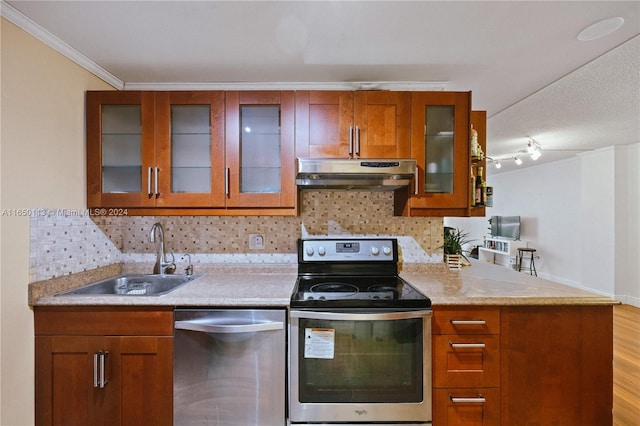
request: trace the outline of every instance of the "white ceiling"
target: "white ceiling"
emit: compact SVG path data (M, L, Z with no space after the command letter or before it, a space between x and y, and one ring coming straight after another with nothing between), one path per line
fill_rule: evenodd
M9 1L3 3L2 15L62 51L66 52L119 88L225 88L238 87L335 88L350 82L354 88L383 88L473 91L473 108L489 112L487 154L494 158L509 158L525 147L530 136L543 147L543 156L534 163L528 158L521 167L566 158L579 152L612 145L640 143L640 1L256 1ZM594 41L579 41L576 37L581 30L599 20L618 16L624 18L624 25L614 33ZM513 161L506 161L501 171L514 169Z

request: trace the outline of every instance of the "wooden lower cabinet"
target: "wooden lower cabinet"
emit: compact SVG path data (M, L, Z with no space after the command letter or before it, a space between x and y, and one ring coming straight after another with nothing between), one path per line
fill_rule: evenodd
M546 425L571 426L596 426L612 424L613 393L613 306L572 306L465 307L434 307L432 330L433 336L433 426L462 425L482 425L523 426ZM476 343L476 347L472 346L454 348L457 343Z
M613 394L613 306L542 306L538 307L502 307L501 408L503 425L515 426L524 425L598 426L612 424Z
M173 363L173 309L159 311L131 308L41 308L35 307L35 372L36 388L35 411L37 425L172 425Z
M456 307L440 308L434 307L432 330L433 366L433 426L461 425L474 426L500 425L500 308L464 308Z

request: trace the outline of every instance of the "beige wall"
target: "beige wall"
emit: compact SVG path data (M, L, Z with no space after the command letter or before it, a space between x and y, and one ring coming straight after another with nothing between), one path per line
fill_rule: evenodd
M7 21L3 19L1 24L1 74L0 205L2 212L0 219L0 301L1 305L0 362L1 387L0 400L0 424L4 426L33 425L34 362L32 313L27 304L27 293L29 278L29 218L21 215L26 209L41 207L76 209L85 208L84 91L89 90L105 90L111 88L107 84Z

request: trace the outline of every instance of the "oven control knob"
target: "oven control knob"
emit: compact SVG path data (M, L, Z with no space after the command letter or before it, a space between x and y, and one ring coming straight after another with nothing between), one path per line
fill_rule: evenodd
M314 255L314 251L313 247L309 246L306 247L306 252L308 256L312 256Z
M383 253L386 255L390 255L392 251L392 249L388 246L384 246L383 249Z
M321 247L318 247L318 253L320 256L324 256L326 253L325 248L323 246L319 246Z
M372 246L370 250L372 255L377 256L379 253L379 248L374 246Z

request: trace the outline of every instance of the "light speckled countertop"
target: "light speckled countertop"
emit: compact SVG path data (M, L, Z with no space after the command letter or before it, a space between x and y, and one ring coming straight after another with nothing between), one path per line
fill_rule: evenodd
M538 278L502 267L475 261L472 265L457 272L449 272L444 264L402 264L400 276L429 297L434 305L494 305L498 306L539 305L609 305L619 303L611 298ZM297 276L297 265L288 265L265 267L248 264L229 267L224 265L212 266L198 272L206 274L168 294L161 296L53 296L58 290L47 282L35 283L31 286L40 285L49 289L49 293L33 298L30 303L37 306L58 305L81 305L94 306L98 305L201 306L288 306ZM136 272L131 268L123 265L124 272Z
M605 296L539 278L500 266L472 260L472 266L463 267L461 271L449 272L444 265L439 271L419 271L420 268L408 267L401 272L401 277L425 294L429 296L433 305L494 305L498 306L539 305L610 305L620 303L615 300Z

